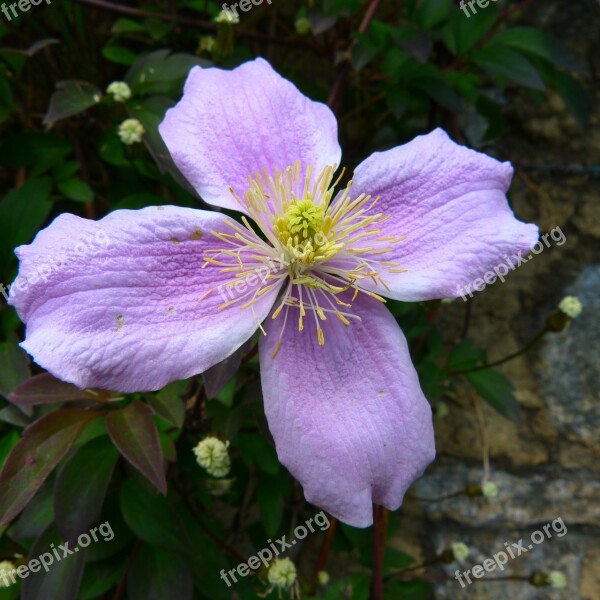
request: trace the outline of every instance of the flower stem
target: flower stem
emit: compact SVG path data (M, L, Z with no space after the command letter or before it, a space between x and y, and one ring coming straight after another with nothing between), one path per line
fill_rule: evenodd
M383 507L374 504L373 509L374 522L373 535L373 568L372 585L371 600L383 600L383 560L384 556L388 521L388 511Z
M550 329L546 328L546 327L541 331L528 343L521 349L501 359L462 371L455 372L455 374L464 374L498 366L507 362L525 353L538 343Z

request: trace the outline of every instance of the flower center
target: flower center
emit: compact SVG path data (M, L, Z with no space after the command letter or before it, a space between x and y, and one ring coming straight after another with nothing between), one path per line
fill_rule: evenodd
M327 217L325 207L315 204L310 196L306 198L293 200L284 211L282 216L276 216L273 221L273 228L278 239L287 251L289 261L293 271L303 273L306 268L312 267L331 258L343 248L343 244L337 244L332 239L331 218Z
M231 274L233 279L224 286L227 290L237 289L240 281L259 275L263 285L255 285L228 300L218 308L223 309L238 303L243 308L252 307L265 293L284 283L283 290L272 316L274 320L283 312L280 342L287 322L290 308L298 308L298 330L303 331L306 316L314 318L319 346L325 344L324 331L319 324L333 314L346 326L353 320L360 320L350 309L359 292L386 302L383 297L368 288L375 287L389 291L384 279L387 273L403 272L399 264L385 259L393 246L406 238L383 234L384 225L391 217L373 210L379 199L366 194L351 197L352 181L333 199L338 180L334 181L335 165L326 167L315 177L310 164L305 168L298 162L283 170L275 169L271 176L264 170L249 178L249 186L242 198L230 187L231 192L245 212L254 220L263 236L257 233L246 217L242 216L244 226L231 221L232 233L211 232L224 243L222 248L207 251L205 266L214 265Z

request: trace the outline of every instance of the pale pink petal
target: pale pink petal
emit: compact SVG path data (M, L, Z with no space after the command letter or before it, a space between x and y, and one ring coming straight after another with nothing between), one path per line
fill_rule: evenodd
M273 358L282 326L284 313L265 322L267 335L260 340L260 363L265 410L280 460L302 484L307 500L348 524L362 528L372 523L372 501L393 510L398 508L408 487L419 477L435 455L434 437L430 407L421 390L418 378L410 358L406 341L395 320L384 305L361 293L351 310L363 319L347 327L332 315L323 323L325 346L318 346L315 324L307 318L303 332L298 332L298 309L291 308L279 353Z
M241 302L223 310L218 309L230 296L222 297L218 290L199 301L204 293L229 281L232 277L214 266L202 267L206 250L224 245L210 231L232 233L227 223L232 219L216 213L170 206L147 208L139 211L119 210L96 222L66 214L61 215L47 228L39 233L31 245L19 247L16 252L20 260L19 275L11 287L10 300L27 326L26 338L22 345L40 365L57 377L82 387L97 387L127 392L158 389L173 380L186 378L201 372L230 355L253 334L272 306L278 286L250 308L240 309Z
M454 143L443 130L439 129L429 134L418 137L409 143L381 153L375 153L358 166L354 175L353 197L363 193L382 197L371 210L391 215L391 219L383 226L380 236L406 236L406 240L395 244L392 252L374 258L398 262L405 273L386 274L384 278L391 291L365 280L360 284L386 296L405 301L411 301L460 296L462 288L496 267L513 263L519 252L525 257L538 239L538 226L517 221L505 198L514 171L509 163L502 163L490 157ZM362 240L358 245L371 245L370 241Z
M339 164L341 153L337 137L337 124L334 116L328 107L305 97L294 85L277 74L265 60L257 59L246 63L231 71L214 68L195 67L189 74L181 101L167 113L159 128L160 132L177 166L206 202L229 209L243 210L227 189L230 185L240 197L248 187L248 178L265 169L271 176L276 168L282 169L300 160L304 168L311 164L317 173L327 165Z

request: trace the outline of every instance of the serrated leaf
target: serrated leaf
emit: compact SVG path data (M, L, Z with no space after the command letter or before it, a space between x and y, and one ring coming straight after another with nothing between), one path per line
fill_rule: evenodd
M106 417L106 424L109 435L123 456L137 469L160 491L165 495L167 491L167 486L163 462L163 456L155 423L152 418L152 410L145 404L139 400L135 400L124 408L111 411Z
M58 121L78 114L97 104L102 96L101 90L89 82L72 80L64 81L58 83L55 91L51 97L47 112L43 121L44 125L52 125Z
M58 410L43 417L28 427L24 432L22 438L12 450L5 463L0 475L0 524L10 522L26 505L48 476L73 445L87 424L100 415L83 409L73 409Z
M520 407L514 395L514 388L510 381L503 375L497 371L490 369L482 369L465 374L467 378L484 400L498 412L510 420L517 422L520 420Z
M56 518L56 524L61 534L65 539L70 540L85 532L100 516L104 500L114 468L119 456L117 451L106 436L96 439L81 447L67 460L57 476L54 488L54 510Z

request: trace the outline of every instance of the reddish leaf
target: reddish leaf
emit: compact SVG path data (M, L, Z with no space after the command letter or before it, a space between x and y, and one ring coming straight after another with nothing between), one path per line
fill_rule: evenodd
M93 400L97 397L86 390L81 390L74 385L62 381L49 374L41 374L28 379L19 385L9 396L10 401L14 404L19 406L26 407L35 405L56 403L80 400Z
M141 401L135 400L121 410L111 411L106 417L107 430L111 438L124 457L147 478L160 491L164 494L168 491L163 464L163 456L155 423L152 418L152 409Z
M48 476L73 445L84 428L91 421L100 414L82 409L63 409L48 414L31 425L24 431L22 439L15 445L8 457L0 474L0 525L10 522L28 503Z

